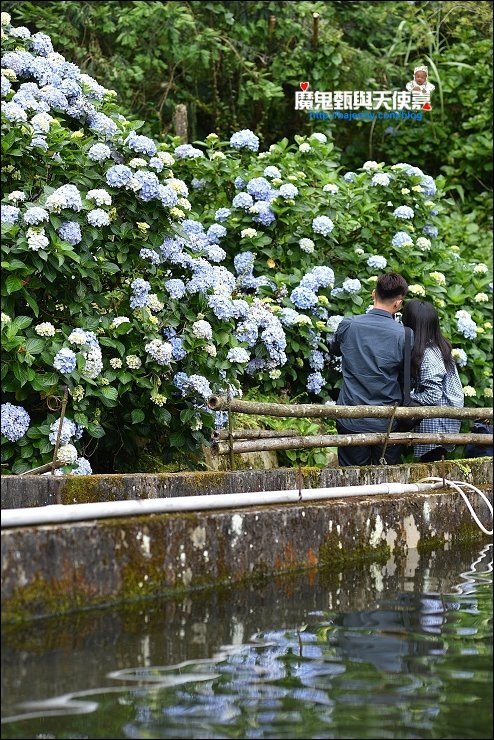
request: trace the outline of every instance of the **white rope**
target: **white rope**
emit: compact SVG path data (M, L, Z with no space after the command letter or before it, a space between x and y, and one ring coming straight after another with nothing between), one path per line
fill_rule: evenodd
M490 536L493 536L493 530L487 530L479 520L467 496L460 486L464 486L478 493L488 506L492 519L493 513L493 506L483 492L473 485L463 481L453 481L446 479L431 476L423 479L419 482L432 481L444 481L444 484L450 486L459 492L463 498L475 522L484 533Z

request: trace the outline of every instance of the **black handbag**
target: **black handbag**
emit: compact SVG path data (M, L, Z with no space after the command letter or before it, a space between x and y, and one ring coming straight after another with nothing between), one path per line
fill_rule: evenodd
M411 331L409 327L404 327L405 333L404 358L403 369L403 407L415 407L422 405L410 398L410 376L411 354ZM412 431L421 420L414 418L402 418L397 421L398 425L397 432L407 432Z

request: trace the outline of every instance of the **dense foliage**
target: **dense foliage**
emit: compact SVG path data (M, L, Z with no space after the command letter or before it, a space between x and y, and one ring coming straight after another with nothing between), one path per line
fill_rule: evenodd
M171 457L194 456L209 439L211 428L225 424L225 414L210 414L206 404L211 393L283 394L300 400L335 402L341 380L337 362L327 354L327 340L344 314L364 311L379 272L398 269L409 280L411 295L428 297L438 307L444 331L452 339L468 404L482 406L492 397L491 362L492 335L491 310L492 277L487 252L472 253L439 232L449 205L440 202L446 179L433 179L415 165L399 162L389 166L370 159L352 173L343 170L333 140L320 132L282 140L261 152L259 138L246 128L225 139L214 133L191 146L169 137L160 143L137 132L143 125L120 114L113 94L55 51L48 36L11 25L3 15L2 100L2 460L15 474L52 459L60 412L56 402L68 387L67 419L61 433L62 457L76 472L87 472L89 457L95 471L126 469L149 440L159 440Z

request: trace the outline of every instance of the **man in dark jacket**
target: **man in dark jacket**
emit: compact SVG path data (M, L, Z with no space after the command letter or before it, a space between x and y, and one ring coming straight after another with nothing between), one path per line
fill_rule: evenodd
M337 403L343 406L371 406L402 405L402 377L405 333L403 325L395 320L395 315L400 309L408 290L407 281L398 273L387 273L379 277L372 295L374 306L367 313L343 319L338 326L331 345L332 355L341 355L343 380ZM379 464L383 451L383 445L338 447L338 458L340 466L356 466ZM386 432L389 424L389 418L348 418L336 421L338 434L351 434L369 432ZM388 464L398 464L401 458L401 445L391 445L386 448L385 459Z

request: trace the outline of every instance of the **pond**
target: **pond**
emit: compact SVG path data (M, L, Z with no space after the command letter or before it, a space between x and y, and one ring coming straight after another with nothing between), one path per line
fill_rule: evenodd
M423 554L411 549L402 560L364 564L350 571L310 570L249 585L198 591L181 598L165 598L117 608L84 612L56 620L39 620L20 626L2 627L2 738L492 738L492 545L483 543L451 551L439 550Z

